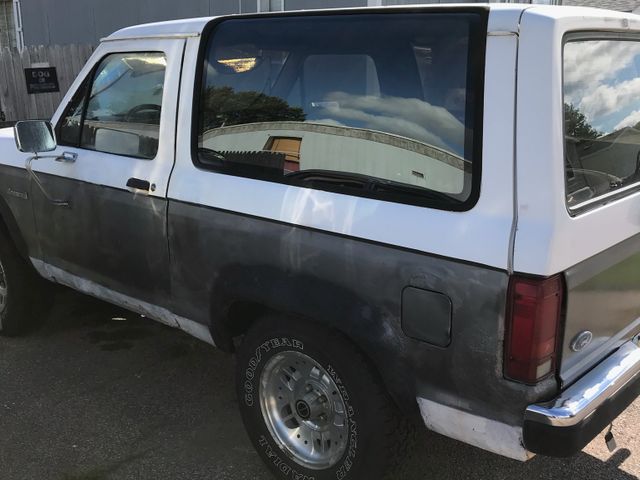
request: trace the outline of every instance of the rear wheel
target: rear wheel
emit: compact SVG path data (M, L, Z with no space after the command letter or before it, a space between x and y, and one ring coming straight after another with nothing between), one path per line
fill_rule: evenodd
M278 479L374 479L381 478L396 456L400 420L397 410L371 366L355 346L340 334L313 324L295 322L282 318L268 318L260 322L250 330L238 351L237 364L237 384L243 421L255 448Z
M37 275L32 266L20 256L12 241L4 233L0 231L0 335L7 336L14 336L26 333L30 329L34 327L50 302L50 292L45 286L45 281Z

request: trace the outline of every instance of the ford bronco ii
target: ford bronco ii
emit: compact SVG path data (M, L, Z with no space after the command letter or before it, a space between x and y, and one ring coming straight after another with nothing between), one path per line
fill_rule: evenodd
M127 308L187 332L237 356L237 391L242 417L255 448L278 479L373 479L381 476L401 446L405 420L417 420L430 430L523 462L535 454L565 456L576 453L605 428L634 400L640 390L640 43L640 17L588 8L476 4L313 11L184 20L124 28L103 40L49 122L22 122L0 132L0 328L6 336L23 332L40 300L39 276Z

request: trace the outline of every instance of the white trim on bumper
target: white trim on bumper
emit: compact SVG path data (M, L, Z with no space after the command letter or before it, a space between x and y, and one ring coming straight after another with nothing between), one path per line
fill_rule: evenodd
M426 428L446 436L483 449L506 457L521 461L529 460L535 455L524 448L522 440L522 428L505 424L497 421L478 416L422 398L418 397L417 400Z

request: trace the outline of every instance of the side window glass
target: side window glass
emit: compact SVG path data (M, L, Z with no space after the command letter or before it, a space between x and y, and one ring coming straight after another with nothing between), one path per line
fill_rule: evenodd
M469 68L470 62L482 62L483 31L478 14L381 14L226 20L217 26L209 40L204 60L197 132L197 161L201 166L224 173L401 202L434 205L460 210L472 200L472 172L481 138L477 130L479 82L484 74L477 68Z
M96 70L87 103L85 115L82 122L82 127L80 147L108 153L151 159L156 156L157 151L166 65L166 56L162 53L123 53L110 55L104 58Z
M88 92L88 87L91 82L87 78L83 83L74 96L68 105L64 113L60 119L56 127L57 144L61 145L78 147L80 138L82 114L84 109L86 99Z
M581 39L565 43L564 51L564 113L566 192L566 201L570 210L583 209L591 205L600 203L599 197L619 191L632 184L640 182L640 98L637 94L637 88L640 83L640 41L605 39Z

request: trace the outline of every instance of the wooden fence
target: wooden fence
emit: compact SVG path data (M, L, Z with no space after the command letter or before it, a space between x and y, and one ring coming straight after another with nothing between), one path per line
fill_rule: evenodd
M75 78L94 50L93 45L54 45L52 46L35 46L27 47L21 52L6 47L0 49L0 113L1 122L3 112L6 121L33 119L50 119ZM44 63L56 68L60 91L49 93L28 94L27 89L24 68L31 68L35 63L42 67Z

